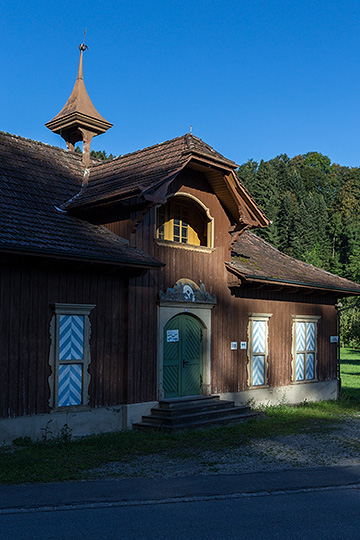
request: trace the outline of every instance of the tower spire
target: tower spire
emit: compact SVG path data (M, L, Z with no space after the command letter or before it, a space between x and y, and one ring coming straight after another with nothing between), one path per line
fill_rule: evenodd
M86 32L85 28L83 43L79 45L80 55L77 78L73 89L63 109L51 120L45 124L50 130L61 135L65 141L68 149L73 150L76 142L83 141L83 161L86 167L90 162L90 144L93 137L107 131L113 125L100 115L94 106L87 92L83 78L83 52L89 48L84 43Z
M86 49L87 51L89 46L85 45L85 39L87 28L85 28L84 33L84 37L83 42L79 45L80 55L79 66L78 70L78 74L77 79L83 79L83 53Z

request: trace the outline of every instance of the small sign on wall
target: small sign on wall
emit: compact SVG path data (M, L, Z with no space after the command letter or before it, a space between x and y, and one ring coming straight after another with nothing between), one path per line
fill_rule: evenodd
M247 342L241 342L241 348L242 350L246 350L247 348Z
M231 350L237 350L238 348L238 343L236 342L231 342Z
M179 330L177 329L173 330L167 330L167 342L178 342L179 340Z
M339 341L339 337L337 336L330 336L330 343L338 343Z

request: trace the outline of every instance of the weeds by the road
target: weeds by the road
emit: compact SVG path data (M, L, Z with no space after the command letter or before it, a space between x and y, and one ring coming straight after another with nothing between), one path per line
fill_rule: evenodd
M0 448L0 483L46 482L72 480L83 478L88 470L93 470L113 461L127 461L138 455L160 454L165 452L177 459L199 455L210 448L215 451L237 448L253 439L311 431L314 435L334 428L334 424L346 416L350 416L359 412L360 398L360 350L347 349L342 356L342 399L337 401L326 401L315 403L305 402L295 407L280 405L266 408L266 417L239 425L191 432L175 435L159 432L146 433L133 431L106 434L78 439L72 439L70 430L65 425L60 435L55 438L45 431L41 441L34 442L27 438L16 439L12 448Z

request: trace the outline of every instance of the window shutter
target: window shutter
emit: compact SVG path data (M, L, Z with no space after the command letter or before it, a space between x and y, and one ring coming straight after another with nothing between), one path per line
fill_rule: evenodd
M82 403L82 378L84 355L84 316L74 315L60 315L59 340L59 364L58 387L58 407L64 406L79 405ZM81 363L68 363L76 359Z
M253 321L253 348L252 371L252 381L254 386L264 385L265 381L265 364L266 332L266 325L265 321Z

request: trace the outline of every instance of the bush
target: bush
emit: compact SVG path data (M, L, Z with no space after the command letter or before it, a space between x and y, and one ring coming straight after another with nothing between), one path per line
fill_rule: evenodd
M360 306L353 306L354 303L352 298L346 299L342 302L343 306L340 310L340 343L342 347L360 347Z

